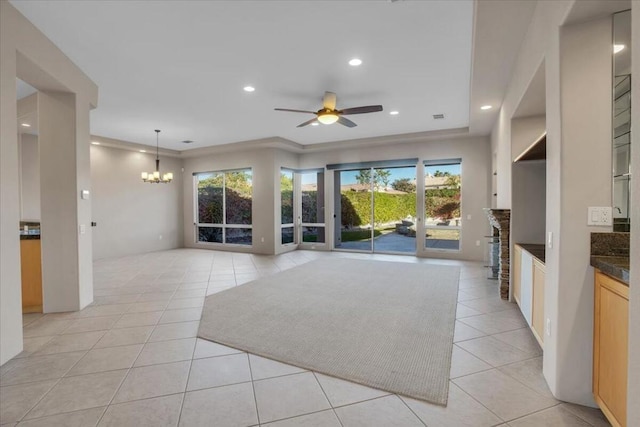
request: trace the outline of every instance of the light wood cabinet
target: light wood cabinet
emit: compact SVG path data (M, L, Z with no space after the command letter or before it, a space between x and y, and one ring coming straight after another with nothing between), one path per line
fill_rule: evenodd
M613 426L626 427L627 401L628 333L629 289L626 285L596 270L595 279L593 381L593 393L596 401Z
M41 242L38 238L29 240L20 240L22 288L22 309L23 313L27 313L42 312L43 304L42 278L41 261Z
M544 301L545 279L545 265L537 259L533 259L533 288L532 297L533 301L532 306L532 329L535 337L542 347L544 340Z
M513 269L512 272L512 290L514 299L518 305L520 305L521 295L521 263L522 249L519 245L515 245L514 248Z

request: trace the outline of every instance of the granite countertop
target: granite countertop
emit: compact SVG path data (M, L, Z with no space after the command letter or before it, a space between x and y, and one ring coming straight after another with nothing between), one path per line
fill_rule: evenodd
M630 234L618 232L608 233L594 233L591 233L591 250L590 265L604 273L618 280L628 286L629 282L630 258L629 252Z
M20 234L20 240L40 240L41 237L40 234Z
M629 287L629 272L630 258L627 256L593 256L592 254L590 265L608 275L620 281Z
M20 240L40 240L40 222L32 221L20 221L20 229L19 227Z
M536 244L516 243L521 247L528 252L534 257L543 263L545 263L545 244Z

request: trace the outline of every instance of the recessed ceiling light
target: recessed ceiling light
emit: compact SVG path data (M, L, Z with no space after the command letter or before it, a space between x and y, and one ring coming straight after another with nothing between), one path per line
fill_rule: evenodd
M482 110L488 110L492 108L492 106L490 105L484 105L479 108Z
M255 90L256 89L252 86L245 86L243 89L244 91L249 92L254 92Z
M313 126L318 126L319 124L317 121L310 124Z
M27 123L21 123L21 126L26 127L31 127L31 125Z
M388 114L393 115L398 115L399 113L399 111L394 111L396 110L392 111Z
M146 150L139 150L140 153L146 153Z
M621 44L614 44L613 49L614 53L618 53L623 50L625 49L625 45Z
M348 62L350 66L360 66L362 64L362 60L358 58L353 58Z
M92 145L100 145L100 142L92 141L94 142L91 142Z

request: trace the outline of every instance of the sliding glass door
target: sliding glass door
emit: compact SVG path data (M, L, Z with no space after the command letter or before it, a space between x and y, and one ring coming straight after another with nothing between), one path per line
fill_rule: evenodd
M404 253L416 253L416 166L405 166L403 167L376 167L335 171L335 207L340 216L336 215L335 238L335 249L371 252Z

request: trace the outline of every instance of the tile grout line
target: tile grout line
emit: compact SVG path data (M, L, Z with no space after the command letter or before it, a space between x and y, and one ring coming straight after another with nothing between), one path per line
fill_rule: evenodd
M338 420L341 426L344 427L344 425L335 410L333 403L332 403L317 376L317 373L314 371L308 371L311 372L320 388L322 391L334 415Z
M251 382L254 400L254 404L256 409L256 415L258 423L258 425L261 425L260 419L260 415L257 402L257 395L255 390L255 386L253 372L250 355L248 352L244 352L247 356L248 363L250 372Z
M187 391L192 368L195 354L197 346L197 337L196 337L190 361L189 370L188 370L185 384L185 388L184 388L182 401L180 406L180 410L178 418L178 422L177 425L179 425L181 420L184 403L186 399Z
M25 419L26 416L41 402L45 399L45 397L49 395L54 388L65 378L66 374L70 372L86 355L88 352L87 350L84 355L77 360L69 369L65 371L61 377L57 379L54 385L45 393L43 395L36 403L20 418L19 422ZM35 383L35 381L29 383Z

